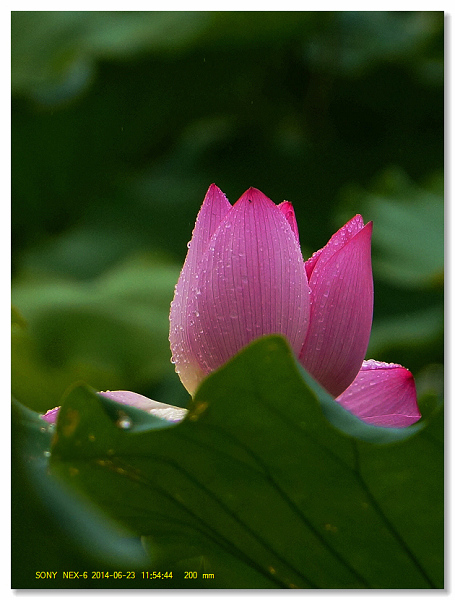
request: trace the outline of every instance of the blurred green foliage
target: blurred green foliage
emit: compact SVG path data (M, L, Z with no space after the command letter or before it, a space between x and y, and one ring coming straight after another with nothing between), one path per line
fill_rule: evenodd
M96 279L79 282L67 279L38 277L17 283L13 290L13 300L27 316L26 323L15 323L13 339L13 373L15 397L33 409L44 412L52 405L58 406L67 387L79 379L89 381L98 389L144 389L158 383L166 376L172 374L168 337L168 317L173 288L179 272L175 265L168 265L148 257L142 260L138 258L108 271Z
M40 412L59 404L66 389L79 379L98 389L127 388L162 401L185 405L188 398L169 362L168 307L200 204L210 183L216 182L233 202L248 186L256 186L278 203L287 199L295 204L304 258L323 245L335 230L356 212L374 221L375 318L368 357L404 364L414 372L420 394L443 392L443 314L444 14L440 12L182 12L12 11L12 257L14 317L12 355L13 393L23 405ZM26 540L18 534L16 548L40 548L42 531ZM65 535L53 522L55 544ZM33 577L24 586L35 587Z

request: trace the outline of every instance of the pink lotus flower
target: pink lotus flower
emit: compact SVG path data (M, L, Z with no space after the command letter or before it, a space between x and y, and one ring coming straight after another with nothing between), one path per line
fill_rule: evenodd
M300 250L297 225L292 204L284 202L277 206L259 190L250 187L232 207L218 186L211 184L197 218L186 259L176 287L170 313L170 340L173 362L183 384L192 395L206 376L226 362L251 341L263 335L278 334L285 336L303 366L340 404L366 422L381 426L405 427L420 419L413 374L400 365L364 360L370 336L373 308L373 287L371 263L372 222L365 224L358 214L332 236L328 243L305 263Z
M328 243L305 263L301 254L294 210L289 201L276 205L258 190L251 188L232 206L218 187L211 184L197 218L186 259L176 287L170 313L170 338L173 362L183 383L191 395L208 374L222 365L250 342L263 335L278 334L285 336L304 368L345 408L367 423L388 427L407 427L420 418L413 375L402 366L364 359L370 335L373 307L373 286L371 264L371 244L372 222L365 224L358 214L332 236ZM163 404L130 391L113 391L99 394L121 404L132 406L174 423L181 421L187 413L185 409ZM58 406L41 417L50 424L56 422L59 411Z

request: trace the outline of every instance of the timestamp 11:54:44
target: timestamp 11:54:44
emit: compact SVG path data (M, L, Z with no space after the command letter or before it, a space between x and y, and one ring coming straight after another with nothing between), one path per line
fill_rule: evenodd
M168 578L172 579L173 577L173 573L172 571L168 572L168 571L164 572L158 571L148 572L150 571L143 571L142 574L142 578L145 579L168 579Z

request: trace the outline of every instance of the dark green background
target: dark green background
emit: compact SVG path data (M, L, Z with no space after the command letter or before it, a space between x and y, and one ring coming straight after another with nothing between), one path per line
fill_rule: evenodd
M163 401L185 406L188 398L172 368L167 337L169 304L200 204L210 183L215 181L233 203L249 186L256 186L277 203L289 199L295 206L304 258L323 245L334 231L357 212L374 221L373 264L375 279L375 317L368 357L402 363L413 371L420 394L442 394L443 304L444 14L438 12L79 12L12 12L12 242L13 306L12 387L15 398L26 407L41 412L58 405L69 386L81 379L97 389L129 389ZM40 492L23 476L14 481L19 500L13 503L13 566L15 587L41 586L23 566L41 557L44 570L90 568L106 560L106 552L74 541L49 514Z

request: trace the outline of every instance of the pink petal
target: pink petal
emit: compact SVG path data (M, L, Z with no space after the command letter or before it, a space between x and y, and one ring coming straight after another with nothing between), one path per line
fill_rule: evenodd
M285 201L278 205L278 207L284 215L290 226L296 238L299 244L299 237L297 221L295 215L294 209L290 201Z
M136 393L128 391L107 391L105 392L98 392L98 394L121 404L131 406L145 411L156 416L171 422L180 422L185 416L188 410L171 405L158 402ZM49 423L55 423L57 419L58 414L61 407L57 407L46 412L41 418Z
M197 268L213 234L225 216L232 207L226 197L216 185L212 184L208 190L198 215L186 259L176 286L174 298L171 304L170 315L170 331L169 338L172 355L172 360L183 384L189 391L194 389L205 374L201 369L192 350L190 341L188 337L188 320L189 316L188 305L198 283Z
M328 244L314 256L310 265L311 313L308 334L298 359L312 376L334 396L340 395L353 381L361 367L366 351L371 330L373 306L373 284L371 264L371 243L372 223L362 226L361 216L357 216L331 238Z
M56 422L58 414L60 407L55 407L55 408L48 410L45 414L41 415L41 418L47 422L52 424Z
M369 360L363 362L362 367L354 381L336 400L341 405L365 422L374 425L386 427L406 427L418 421L421 417L417 402L414 379L410 371L399 365Z
M149 413L169 421L178 422L184 418L187 412L186 409L155 401L144 396L133 392L120 390L122 391L113 391L99 392L100 395L122 404L131 406L145 411Z
M328 260L340 247L344 245L357 233L364 227L362 216L357 214L333 235L325 246L313 254L305 263L308 279L310 280L312 272L317 262L321 262L320 266Z
M274 203L258 190L250 187L228 213L213 236L198 270L199 282L191 306L192 315L189 334L195 341L193 348L197 355L202 370L208 373L222 365L252 340L267 334L283 334L297 354L300 349L307 331L309 312L309 289L303 261L298 242L283 212Z

